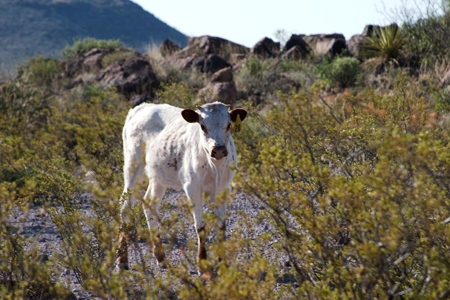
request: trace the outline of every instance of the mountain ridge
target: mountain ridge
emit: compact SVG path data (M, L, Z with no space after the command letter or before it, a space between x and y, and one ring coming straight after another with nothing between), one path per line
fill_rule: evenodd
M47 57L59 57L59 51L76 39L91 37L99 39L118 39L139 52L144 52L150 43L160 44L167 37L183 47L187 44L188 37L160 20L137 4L129 0L18 0L12 1L0 0L0 68L9 68L21 60L38 55L43 55Z

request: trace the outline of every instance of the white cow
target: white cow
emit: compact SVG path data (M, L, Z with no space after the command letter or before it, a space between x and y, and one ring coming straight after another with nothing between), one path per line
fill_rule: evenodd
M205 192L214 204L215 196L228 187L234 175L229 165L237 160L236 148L231 133L231 123L236 121L238 116L243 121L248 113L242 109L235 109L229 112L228 106L218 102L197 106L198 110L182 109L164 104L142 104L129 111L123 130L124 158L124 194L135 187L136 183L143 175L147 176L149 184L144 197L144 210L150 230L159 224L158 210L167 187L178 190L183 189L188 197L194 204L193 212L198 239L198 261L206 258L204 223L202 219L203 209L203 201L202 196ZM127 247L127 236L122 234L117 259L118 266L122 268L128 268ZM153 238L153 252L160 266L165 266L165 255L159 236ZM218 226L224 233L225 227L224 216L227 204L223 204L213 212L220 219ZM124 202L122 209L122 219L125 210L130 204L131 199Z

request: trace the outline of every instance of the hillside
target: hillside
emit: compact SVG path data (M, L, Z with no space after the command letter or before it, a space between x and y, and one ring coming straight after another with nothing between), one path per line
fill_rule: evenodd
M128 0L41 0L37 1L31 0L20 0L12 1L0 0L0 65L2 69L11 67L15 62L41 54L48 56L57 57L60 50L68 43L72 43L74 37L78 39L88 37L93 37L99 39L119 39L127 45L141 52L145 51L149 43L153 42L158 44L168 37L181 46L185 46L188 38L183 34L159 20L152 14L144 10L138 5Z

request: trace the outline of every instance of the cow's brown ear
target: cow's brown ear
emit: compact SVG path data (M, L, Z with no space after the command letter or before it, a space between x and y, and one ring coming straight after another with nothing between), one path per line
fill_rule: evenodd
M198 113L191 109L184 109L181 113L182 117L188 122L190 123L194 123L199 122L199 117Z
M238 108L228 112L230 113L230 117L232 122L236 122L237 116L238 114L242 122L246 117L247 115L247 111L243 109Z

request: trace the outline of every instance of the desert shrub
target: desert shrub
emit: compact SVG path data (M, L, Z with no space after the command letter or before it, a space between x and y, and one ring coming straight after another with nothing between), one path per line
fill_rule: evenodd
M173 83L167 83L161 82L161 89L156 93L158 98L160 98L155 101L158 103L166 103L177 107L190 108L195 109L195 105L200 105L196 98L197 93L196 89L192 88L187 84L183 82Z
M279 69L281 61L277 60L262 60L252 57L245 61L244 65L240 70L235 79L238 90L246 92L249 95L253 94L270 95L274 94L277 89L285 93L290 91L294 87L300 87L300 82L295 79L291 79L283 74Z
M447 88L443 90L439 90L435 92L434 97L437 111L442 114L446 114L450 112L450 92Z
M368 59L363 65L366 68L371 71L378 71L388 65L395 66L399 66L398 60L400 56L402 48L404 47L405 41L400 28L393 24L392 25L376 29L376 32L368 37L364 43L362 49L362 56Z
M387 87L361 89L358 94L345 96L326 106L320 97L325 85L319 82L301 90L274 93L277 102L265 106L264 113L252 108L241 132L233 135L239 154L233 193L220 195L217 200L231 202L240 189L257 212L250 216L242 207L235 210L239 220L225 241L217 241L209 235L208 258L201 267L215 272L217 276L206 283L195 274L196 240L187 237L192 230L191 204L181 199L176 206L167 203L162 206L161 234L166 252L181 258L166 271L159 271L150 250L150 235L140 206L133 207L123 226L119 215L123 165L121 131L128 109L125 100L113 90L102 90L94 85L75 95L70 91L53 94L45 87L21 79L7 83L0 92L0 299L22 299L39 289L52 291L61 299L67 294L60 276L67 271L76 276L76 284L92 298L143 299L260 299L337 298L341 299L410 298L435 299L448 296L449 251L449 152L448 121L437 113L441 106L436 99L439 88L428 83L420 84L403 76L396 76ZM22 230L30 208L38 212L36 219L49 215L62 241L54 248L37 247L41 234L28 234ZM183 82L163 83L155 102L195 108L196 91ZM118 233L124 230L130 231L130 250L137 254L130 271L114 271L114 262L118 245ZM243 67L247 78L261 78L280 67L272 62L253 61ZM217 221L211 213L205 213L206 230L214 228ZM138 188L123 197L142 196ZM187 240L181 247L178 239Z
M450 33L450 14L448 1L423 0L417 5L415 10L405 7L397 14L397 18L400 19L405 37L405 54L410 57L417 57L424 68L432 68L437 64L447 63L450 57L449 51L450 47L448 37Z
M265 205L260 219L270 220L276 231L267 233L280 241L275 245L281 256L288 258L299 286L290 296L302 295L312 298L334 297L357 298L421 297L430 299L442 297L448 293L446 270L450 268L446 248L449 241L448 215L444 212L448 204L448 148L448 136L432 114L434 107L421 96L425 88L412 85L404 78L400 78L388 96L373 91L357 98L349 97L345 102L344 111L324 109L318 100L318 90L314 86L308 94L302 91L288 95L279 95L281 102L262 119L274 134L257 141L258 151L249 151L241 139L237 139L242 154L236 183L257 206ZM428 284L423 283L428 278Z
M87 53L90 50L101 47L107 48L112 50L119 49L128 49L122 41L118 40L100 40L93 38L86 38L82 40L78 40L74 39L72 45L67 44L65 48L61 52L61 56L67 59L72 59L75 55Z
M360 63L356 58L346 57L338 57L333 60L324 60L322 64L317 67L319 71L321 78L325 80L330 84L334 86L338 86L344 88L349 87L354 85L356 81L361 70Z
M27 61L22 64L17 71L19 76L26 78L26 81L32 81L38 84L50 84L53 79L54 79L55 75L61 72L63 68L63 63L55 59L45 58L41 56L34 57L36 58L31 58Z

